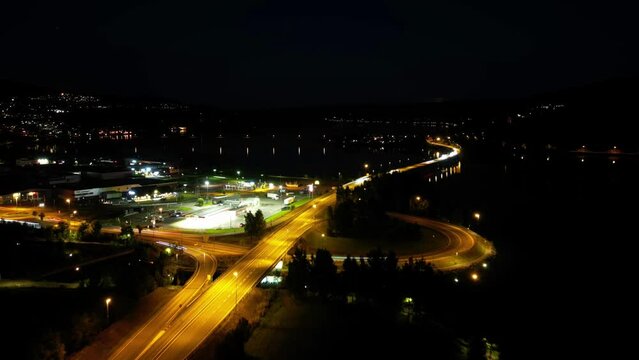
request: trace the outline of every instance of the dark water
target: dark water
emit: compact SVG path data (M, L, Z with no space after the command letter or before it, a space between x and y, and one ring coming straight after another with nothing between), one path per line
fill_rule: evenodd
M468 321L476 325L477 331L498 342L505 358L578 358L587 355L591 358L617 358L630 344L631 330L622 330L621 324L634 324L636 319L636 296L632 294L636 283L636 253L632 250L637 239L639 158L586 157L582 159L567 153L526 155L524 159L485 148L466 148L462 162L462 172L439 183L433 196L433 206L438 206L455 221L469 224L495 243L499 254L491 265L490 276L485 288L470 298L458 300ZM479 211L482 217L478 223L472 219L472 211Z
M422 135L410 134L393 144L373 145L362 143L361 134L350 135L346 141L341 137L323 133L319 130L315 132L288 133L226 134L209 133L198 136L173 137L113 142L98 142L86 145L75 150L77 156L98 155L119 158L131 157L139 159L171 161L183 169L198 167L200 171L222 170L234 176L238 169L243 175L254 176L261 174L297 176L305 176L340 179L349 179L354 176L361 176L364 163L370 163L370 171L384 171L418 161L423 161L429 157L428 146L424 144ZM354 143L352 137L360 137Z

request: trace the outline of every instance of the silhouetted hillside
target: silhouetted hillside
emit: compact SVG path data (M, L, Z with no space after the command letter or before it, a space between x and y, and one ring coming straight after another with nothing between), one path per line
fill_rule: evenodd
M26 83L8 79L0 79L0 98L5 98L11 96L41 95L54 92L53 90L48 88Z

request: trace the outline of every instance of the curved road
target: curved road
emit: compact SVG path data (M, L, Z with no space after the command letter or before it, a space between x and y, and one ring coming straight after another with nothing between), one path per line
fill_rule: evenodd
M416 260L422 258L440 270L454 270L466 268L496 254L496 250L490 242L466 228L430 219L396 213L387 214L398 219L437 231L447 238L448 242L445 247L421 254L399 257L400 262L408 261L409 256ZM404 167L388 171L388 173L403 172L423 167L458 156L462 149L457 147L437 141L427 140L430 144L451 149L450 153L440 155L440 157ZM367 174L342 186L346 188L352 189L371 179Z
M307 204L298 208L299 213L284 226L264 239L221 276L183 312L183 314L167 327L156 329L153 335L144 337L150 340L145 347L138 346L121 350L114 359L185 359L212 333L233 310L235 306L260 280L264 273L270 269L277 261L283 257L296 242L300 235L310 229L314 222L315 215L322 212L330 203L331 194L316 198L313 202L317 207Z
M211 283L209 276L213 275L216 269L217 263L214 257L202 250L195 248L185 247L184 252L195 259L197 264L196 269L194 273L183 287L163 308L163 310L158 312L151 318L123 343L112 352L110 359L136 359L131 355L141 353L153 344L154 336L158 333L164 331L171 326L178 317L189 309L193 304L206 290ZM157 240L147 234L143 234L143 241L154 242Z
M264 274L293 247L299 237L313 226L317 214L322 214L328 206L334 204L336 197L333 192L320 197L298 208L285 223L255 246L208 287L202 277L207 273L200 264L194 275L188 284L190 291L182 291L167 305L166 310L158 313L130 338L114 351L110 359L186 359L212 333L233 310L238 302L255 286ZM474 249L477 245L476 238L468 232L461 231L459 227L423 219L413 221L431 221L430 226L438 226L440 231L450 237L450 245L441 254L425 254L445 267L458 265L444 263L452 256L452 252L462 249ZM197 242L204 237L186 234L177 236L178 243L188 245L186 251L206 263L206 252L238 253L245 250L232 245L216 243L212 245ZM436 159L392 170L389 173L406 171L425 166L456 156L460 150L449 145L428 141L434 144L451 148L451 152ZM172 232L153 231L149 240L148 232L144 236L147 241L156 241L162 239L169 241L176 241L176 234ZM360 185L370 178L366 176L344 185L344 187L352 187Z
M424 253L399 257L400 262L406 262L410 256L416 260L422 258L426 261L431 263L436 268L440 270L455 270L465 268L482 261L496 254L495 248L489 241L472 231L463 227L426 218L396 213L388 213L389 216L396 218L405 222L412 223L431 229L440 233L448 239L447 243L444 247Z

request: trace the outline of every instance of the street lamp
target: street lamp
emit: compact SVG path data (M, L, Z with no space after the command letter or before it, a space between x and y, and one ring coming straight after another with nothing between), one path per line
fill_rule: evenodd
M13 197L16 203L16 208L18 205L18 201L20 197L20 193L18 192L16 193L15 194L14 192Z
M238 302L237 297L237 288L238 276L238 272L236 271L234 271L233 274L235 278L235 311L237 311L237 306Z
M106 309L107 323L109 323L109 304L110 304L112 300L111 298L107 298L105 299Z
M70 205L71 199L68 198L65 200L68 205L68 208L70 208Z
M479 212L474 212L472 216L476 221L478 226L479 223L479 219L480 221L481 216ZM468 227L470 230L471 226L470 223Z
M207 193L206 198L208 201L208 195L209 181L207 180L205 181L206 193Z

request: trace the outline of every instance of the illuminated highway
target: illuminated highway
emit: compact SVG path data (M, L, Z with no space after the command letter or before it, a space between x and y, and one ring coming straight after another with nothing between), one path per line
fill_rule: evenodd
M461 149L448 144L442 143L438 141L426 140L429 144L448 148L452 150L451 152L446 154L442 154L437 158L428 160L418 163L395 169L388 170L388 174L399 173L423 167L446 160L453 158L459 155ZM365 182L371 180L371 175L367 174L367 175L361 177L345 184L341 187L352 189L363 184Z
M126 346L118 351L111 359L184 359L198 347L233 310L236 304L259 282L261 278L278 260L282 258L295 243L301 234L310 229L314 222L315 215L323 213L334 198L334 193L314 199L315 208L309 204L303 206L298 209L299 213L283 227L264 239L222 275L176 319L167 326L160 328L155 328L154 333L148 332L137 346Z
M406 262L410 256L415 260L422 258L440 270L453 270L465 268L482 261L491 256L495 255L495 248L491 243L477 234L463 227L425 218L395 213L389 213L390 216L431 229L440 233L447 239L446 245L442 248L421 254L399 257L399 262ZM438 141L427 140L430 144L451 149L450 153L439 155L437 158L388 171L389 175L396 172L399 173L423 167L459 156L461 149ZM371 179L370 175L365 175L342 186L351 189L361 185ZM337 259L344 258L341 254L335 254Z
M389 216L396 218L408 223L413 223L431 229L440 233L448 240L444 247L420 254L415 254L399 257L399 262L406 262L410 256L415 260L423 259L427 262L431 263L434 267L440 270L453 270L465 268L477 263L481 262L491 256L495 255L495 249L491 243L472 231L463 227L426 218L396 213L388 213Z
M312 227L318 214L326 213L326 207L336 202L335 192L318 197L297 209L283 225L249 250L240 246L221 243L207 243L203 235L154 230L143 230L142 239L149 242L165 241L185 246L185 252L196 259L198 263L197 269L185 287L158 313L113 351L109 359L186 359L212 333L233 310L238 302L259 282L264 274L293 247L299 237ZM421 218L407 220L435 229L445 235L449 240L447 246L437 252L416 255L434 263L440 270L466 266L472 261L468 254L479 247L492 248L487 242L482 243L479 236L460 227ZM206 277L215 271L215 260L210 254L225 255L244 255L230 268L212 283ZM459 154L460 149L444 144L428 141L435 145L447 147L453 150L435 159L389 171L389 173L408 171L452 158ZM350 188L360 185L371 178L367 175L342 186ZM119 228L103 229L110 232L119 232ZM391 214L397 218L405 215Z
M154 334L149 332L145 337L147 345L121 349L113 359L185 359L206 339L233 310L238 302L259 282L261 278L278 260L282 258L295 243L299 237L312 227L316 215L325 213L326 207L335 203L336 196L333 192L317 198L297 211L298 215L294 217L285 225L264 239L223 274L178 318L169 325L157 330ZM474 238L458 228L446 224L433 222L428 224L436 227L449 238L449 245L440 253L425 254L442 266L458 266L444 264L457 251L466 252L466 247L475 248ZM444 154L438 158L390 171L390 173L407 171L452 158L459 154L459 149L448 145L436 143L435 144L453 149L449 154ZM344 185L346 187L355 187L370 179L366 176Z
M142 232L143 240L147 242L154 243L158 241L163 241L193 248L200 249L213 256L230 255L243 255L249 250L248 247L221 242L210 242L207 235L183 233L175 231L166 231L150 229L144 229ZM101 231L118 234L122 231L120 227L105 227ZM138 237L138 231L135 230L136 237Z
M117 348L113 352L110 358L115 359L134 359L133 354L141 353L147 348L156 334L172 324L180 315L188 310L193 304L206 290L211 284L210 278L215 272L217 263L214 257L199 249L190 247L185 247L184 252L190 256L197 260L197 266L195 271L189 280L177 294L158 312L151 318L123 343ZM143 234L145 241L154 242L158 240Z

